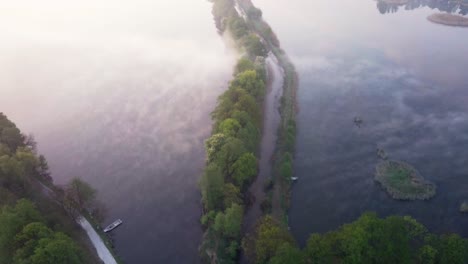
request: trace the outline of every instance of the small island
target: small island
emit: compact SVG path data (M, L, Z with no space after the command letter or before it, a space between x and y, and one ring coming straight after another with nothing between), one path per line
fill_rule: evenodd
M442 13L431 14L427 19L430 21L434 23L450 26L463 27L468 27L468 18L466 17L452 14Z
M417 170L407 163L399 161L384 161L376 166L375 180L381 184L385 190L389 193L392 198L399 200L427 200L433 197L436 193L436 186L422 177Z
M463 213L468 213L468 200L467 200L463 202L462 203L460 206L460 212Z

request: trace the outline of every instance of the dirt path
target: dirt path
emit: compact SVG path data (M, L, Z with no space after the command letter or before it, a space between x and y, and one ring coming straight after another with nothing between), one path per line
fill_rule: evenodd
M283 71L278 62L274 54L270 53L266 60L268 71L269 84L268 87L264 102L264 106L263 129L260 153L259 174L253 184L250 186L249 191L255 196L255 200L253 204L246 214L244 220L244 231L248 233L252 232L258 219L262 216L262 212L260 206L265 198L264 185L267 180L272 178L272 157L276 147L278 128L281 121L281 117L279 112L280 102L283 90Z

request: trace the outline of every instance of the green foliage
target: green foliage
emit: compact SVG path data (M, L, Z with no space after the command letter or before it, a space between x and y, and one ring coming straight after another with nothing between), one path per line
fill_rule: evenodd
M214 164L209 164L206 168L204 173L200 181L200 186L202 195L202 199L206 210L210 211L222 208L223 202L224 192L223 194L224 188L224 179L223 175L218 167Z
M425 245L419 249L418 259L420 263L429 264L435 264L437 259L436 258L436 257L438 253L436 249L429 245Z
M39 240L38 245L34 251L34 255L32 255L30 259L32 264L79 264L83 263L83 258L81 252L77 246L69 237L62 233L56 233L51 237L44 238Z
M212 162L215 158L217 153L220 151L221 147L225 144L227 137L223 134L213 134L205 143L205 147L207 156L207 160L208 162Z
M257 100L261 100L263 98L265 91L265 84L261 78L257 75L257 71L253 70L248 70L238 74L235 79L231 82L231 86L234 87L240 87L245 90L251 95L257 99Z
M462 238L458 235L453 234L451 235L445 235L441 237L440 242L440 246L438 251L440 252L440 263L462 264L468 262L468 241Z
M220 123L219 128L220 132L228 137L236 137L241 127L240 123L235 119L231 118L227 118Z
M267 53L267 50L261 40L257 35L253 34L249 34L249 35L243 38L243 45L249 57L254 58L258 56L265 57L266 57Z
M290 233L275 220L270 216L268 215L262 219L252 237L246 237L243 242L243 248L252 263L257 263L261 264L266 263L276 256L280 249L288 245L294 248L295 243Z
M228 208L232 206L234 204L241 204L243 203L242 199L242 195L238 187L237 187L231 183L228 183L224 185L224 208Z
M286 161L284 162L283 162L281 166L280 173L282 177L288 180L292 177L293 170L292 168L292 164L290 162Z
M18 147L23 146L24 146L24 137L14 123L9 120L8 119L3 113L0 113L0 143L3 144L8 147L10 151L15 152Z
M15 250L15 237L27 224L43 220L39 213L35 207L30 201L24 199L20 199L13 208L8 206L2 208L0 214L0 264L7 264L11 263L12 255Z
M209 225L213 224L216 216L216 211L212 210L213 211L210 211L206 214L203 215L200 221L201 221L201 224L205 227L209 226Z
M242 141L236 138L228 138L225 143L217 154L215 158L214 163L220 168L223 175L229 176L233 174L235 161L236 162L246 151Z
M96 191L91 185L84 181L80 179L75 177L68 183L65 189L66 197L74 202L78 206L77 210L81 211L87 208L90 208L95 200L96 195Z
M229 19L228 23L229 29L234 39L238 40L242 38L246 35L247 35L249 31L246 23L243 18L242 18L238 16L233 16Z
M228 207L224 213L220 212L216 215L214 225L214 229L224 237L226 238L233 239L239 238L242 224L243 214L243 207L237 204L233 204L229 209Z
M288 243L284 243L286 244L281 245L278 250L275 256L270 259L269 264L306 264L303 254L300 249ZM315 262L311 262L313 263L315 264Z
M244 187L246 183L250 182L257 174L257 160L255 156L251 153L244 153L233 165L233 172L232 177L235 182L240 188Z
M333 257L332 246L333 236L324 237L318 234L312 234L309 238L305 250L304 248L306 258L310 260L311 263L322 264L327 264L332 263Z
M234 76L246 71L255 70L255 64L249 59L245 57L241 58L241 60L240 58L235 67L234 74Z

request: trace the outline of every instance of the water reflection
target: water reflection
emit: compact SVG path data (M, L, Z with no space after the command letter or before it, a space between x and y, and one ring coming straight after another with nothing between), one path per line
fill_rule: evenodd
M394 13L399 11L401 6L405 10L411 10L424 7L428 7L432 9L436 9L440 11L453 14L466 15L468 14L468 0L459 0L455 1L443 0L377 0L377 8L381 14Z

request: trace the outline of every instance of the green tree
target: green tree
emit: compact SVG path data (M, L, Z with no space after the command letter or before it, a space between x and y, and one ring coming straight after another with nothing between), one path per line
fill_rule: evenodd
M424 246L420 248L418 256L419 263L426 264L435 264L437 259L436 258L436 257L438 253L436 249L429 245L424 245Z
M243 207L237 204L232 204L232 206L226 209L224 213L220 212L216 216L214 224L214 229L224 237L232 239L236 239L240 237L240 233L242 225L243 215Z
M220 132L228 137L236 137L241 127L240 123L235 119L231 118L228 118L226 119L220 123L219 128Z
M203 202L206 210L210 211L215 210L222 208L223 202L224 192L223 194L224 186L224 178L219 168L214 164L209 164L206 168L204 173L200 180L199 184L201 189L202 197Z
M77 205L79 210L81 211L92 205L95 200L96 195L96 191L91 185L84 181L76 177L67 184L65 191L67 196L71 198Z
M226 142L227 137L223 134L218 133L211 136L205 143L205 147L207 155L207 160L208 162L212 162L215 158L217 154L220 150L221 148Z
M441 237L441 242L439 251L440 253L440 263L463 264L468 262L468 246L467 241L463 239L458 235L453 234L451 235L445 235Z
M22 199L17 201L16 205L13 208L8 206L2 208L0 212L0 264L10 264L12 259L12 255L15 250L15 236L22 230L24 226L31 222L37 222L43 220L39 213L31 202L24 199Z
M242 198L242 196L238 187L237 187L231 183L228 183L224 185L224 208L228 208L232 206L234 204L241 204L243 203Z
M257 160L255 156L251 153L244 153L233 165L233 172L232 177L235 182L240 188L244 187L245 184L253 179L257 174Z
M44 238L38 241L38 245L35 250L34 254L31 258L31 264L79 264L83 263L83 258L81 250L77 246L69 237L62 233L55 233L53 237L48 238Z
M264 45L261 40L257 35L253 34L249 34L249 35L244 37L243 40L243 44L249 57L254 58L258 56L264 57L267 55L267 51Z
M250 258L252 263L257 263L261 264L266 263L272 258L275 257L280 248L288 244L294 247L295 242L288 230L283 227L271 216L267 214L260 222L253 235L245 238L242 244L243 249L246 253L246 256Z
M248 70L241 73L239 73L231 83L231 86L235 87L239 87L246 90L247 92L258 100L260 100L263 98L265 91L265 85L262 79L257 75L257 71L253 70Z
M246 152L243 142L236 138L228 138L225 143L221 148L216 157L214 161L221 170L223 174L228 176L232 175L233 171L233 166L238 159Z
M244 57L240 59L239 59L235 67L234 73L234 77L235 76L243 72L250 70L255 70L255 66L253 62L249 59L245 57Z
M284 243L286 244L281 245L278 250L275 256L274 255L268 263L271 264L305 264L305 260L303 254L300 249L288 243Z
M13 263L17 264L30 263L30 259L39 243L39 240L43 238L47 238L53 235L53 231L51 230L41 222L32 222L25 226L22 231L15 236L15 252L13 260Z
M332 249L333 241L333 234L329 234L326 236L322 236L318 234L312 234L309 238L305 250L305 254L307 258L311 263L318 264L331 264L333 259L333 253Z

